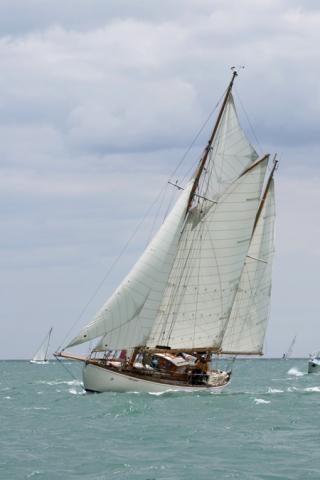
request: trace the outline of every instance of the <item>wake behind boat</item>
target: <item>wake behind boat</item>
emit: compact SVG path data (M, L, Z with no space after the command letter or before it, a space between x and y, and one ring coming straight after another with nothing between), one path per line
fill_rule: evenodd
M53 328L51 327L49 331L46 335L42 342L40 347L30 361L30 363L42 364L46 364L49 362L48 357L48 352L50 341L51 336Z
M270 174L266 176L269 154L259 157L241 129L233 100L232 89L237 74L234 70L211 135L192 178L186 185L176 185L182 193L157 233L131 271L93 319L65 348L70 348L96 339L100 339L89 356L83 357L62 351L55 353L57 357L84 361L83 378L85 390L94 392L117 391L161 392L169 390L199 391L203 390L220 391L230 382L231 372L212 368L211 360L214 355L261 355L269 312L275 211L273 177L277 162L273 163Z

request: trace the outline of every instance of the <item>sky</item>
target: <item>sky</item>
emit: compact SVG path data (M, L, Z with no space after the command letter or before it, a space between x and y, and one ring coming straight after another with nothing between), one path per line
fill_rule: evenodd
M318 276L320 269L320 138L319 132L320 94L319 78L320 6L318 1L302 0L148 0L0 0L0 269L1 321L0 358L30 358L50 327L54 327L52 349L57 348L87 323L141 254L159 218L157 207L148 211L168 191L167 180L180 178L192 172L214 121L213 111L224 92L231 76L230 66L244 65L235 84L235 98L243 126L260 154L277 152L280 165L276 176L277 223L271 315L265 345L266 356L281 356L295 334L297 338L294 354L301 357L320 350L320 293ZM190 149L177 174L174 169ZM189 149L199 130L205 124L204 129Z

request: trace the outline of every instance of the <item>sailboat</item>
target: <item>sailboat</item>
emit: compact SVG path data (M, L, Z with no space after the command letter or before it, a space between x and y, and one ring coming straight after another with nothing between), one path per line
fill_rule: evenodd
M231 378L231 371L213 368L211 360L215 356L261 355L269 312L275 211L273 178L277 163L275 158L269 175L267 170L270 154L259 156L247 138L239 123L232 91L237 72L234 70L209 139L193 176L185 185L176 185L180 191L180 196L160 228L130 272L94 317L65 348L55 354L59 358L84 361L83 374L84 389L95 392L127 392L202 391L219 392L227 386ZM76 355L65 350L96 339L97 343L88 356Z
M30 363L44 364L48 363L48 352L50 340L53 328L51 327L49 331L46 335L41 344L40 347L34 355L32 359L31 358Z
M282 359L287 360L292 354L293 349L296 341L296 336L294 336L289 346L287 351L283 354Z
M313 373L319 373L320 371L320 352L316 353L318 354L311 354L309 355L308 366L308 374Z

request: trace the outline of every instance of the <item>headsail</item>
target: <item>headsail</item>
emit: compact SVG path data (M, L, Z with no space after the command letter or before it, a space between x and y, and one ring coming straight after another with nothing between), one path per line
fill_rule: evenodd
M173 209L146 250L130 272L111 297L93 319L68 346L74 346L85 342L100 336L104 336L99 346L103 349L121 349L133 347L144 343L150 332L175 258L178 244L185 218L187 203L191 188L191 183L181 195Z

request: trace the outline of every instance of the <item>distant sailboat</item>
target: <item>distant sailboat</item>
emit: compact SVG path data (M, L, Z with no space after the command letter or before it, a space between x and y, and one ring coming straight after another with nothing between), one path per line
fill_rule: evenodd
M44 364L48 363L48 352L50 340L53 328L51 327L49 331L42 342L40 347L35 354L30 362L31 363Z
M212 368L211 359L213 355L262 355L270 302L275 210L273 176L278 162L274 161L270 174L265 175L270 155L259 156L246 137L239 123L232 93L232 86L237 73L234 72L223 101L213 130L193 176L185 186L176 185L182 191L178 200L157 233L131 271L93 319L66 347L72 347L96 339L100 339L88 357L60 351L55 353L57 357L84 361L83 380L86 391L117 391L160 392L169 390L182 391L220 391L230 382L231 372Z
M286 360L291 357L292 353L296 340L296 336L295 335L291 342L289 346L287 351L283 354L282 359L284 359Z

